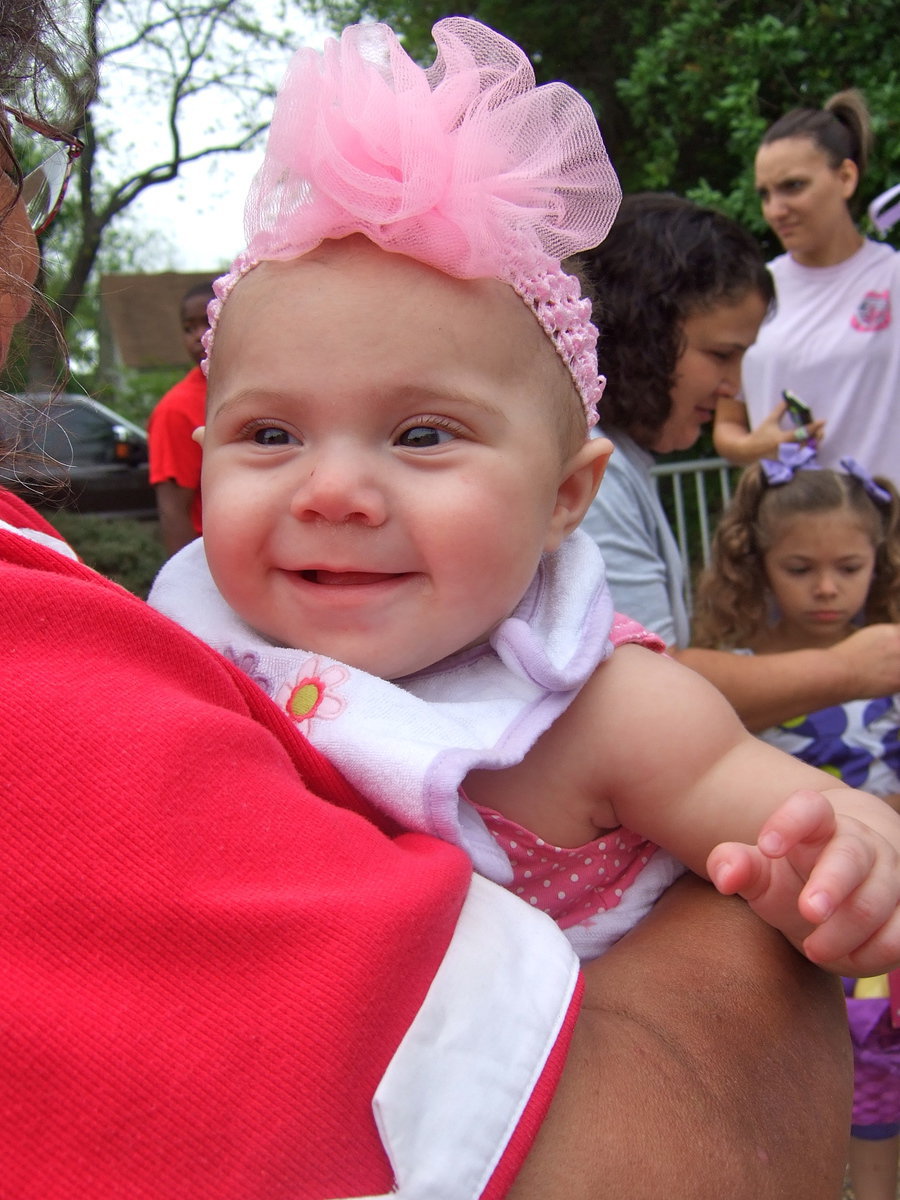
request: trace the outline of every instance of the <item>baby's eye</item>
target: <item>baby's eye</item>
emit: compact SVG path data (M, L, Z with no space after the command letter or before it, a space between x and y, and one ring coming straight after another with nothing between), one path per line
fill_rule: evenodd
M252 432L252 440L257 444L264 446L283 446L296 443L297 439L283 428L273 425L263 425L255 428Z
M408 428L401 433L397 440L397 444L404 447L413 449L428 448L444 444L454 439L455 435L452 431L435 425L426 425L422 424Z

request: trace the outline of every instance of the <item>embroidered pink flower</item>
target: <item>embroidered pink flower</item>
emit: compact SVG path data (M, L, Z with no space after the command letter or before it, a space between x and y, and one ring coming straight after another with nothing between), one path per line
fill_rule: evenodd
M279 689L275 699L304 732L308 732L310 724L314 718L333 719L339 716L346 708L346 699L335 692L349 679L349 672L342 666L333 663L322 669L319 657L311 657L302 664L294 683L286 683Z

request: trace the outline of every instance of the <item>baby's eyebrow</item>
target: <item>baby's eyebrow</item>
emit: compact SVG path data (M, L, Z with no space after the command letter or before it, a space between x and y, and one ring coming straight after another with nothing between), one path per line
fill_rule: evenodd
M207 410L208 414L219 416L227 415L234 409L250 405L257 407L277 406L282 409L286 406L292 408L298 404L298 397L284 392L246 388L221 400L217 399L217 389L209 389Z
M419 386L410 383L395 390L387 389L403 402L413 407L426 407L431 404L438 406L447 403L479 409L489 415L503 418L505 410L493 402L488 396L457 387L445 387Z
M430 408L450 404L455 406L476 409L491 417L504 418L507 412L486 395L462 388L450 387L419 386L413 383L394 387L389 385L373 388L359 399L362 406L366 397L370 402L395 401L410 407L410 416L416 410L427 413ZM298 409L307 400L303 392L288 393L280 390L245 388L219 401L216 394L219 389L211 389L208 395L208 413L216 417L228 416L232 410L252 405L256 408L271 408L281 412Z

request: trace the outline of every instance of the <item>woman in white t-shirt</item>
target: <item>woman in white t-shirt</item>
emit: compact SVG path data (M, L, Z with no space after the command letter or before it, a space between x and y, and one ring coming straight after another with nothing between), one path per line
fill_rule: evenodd
M821 465L835 467L842 456L851 455L868 464L873 472L900 479L900 338L892 310L900 305L900 259L891 247L862 237L851 209L872 145L869 114L860 93L851 89L833 96L822 109L794 109L772 125L764 136L755 160L756 185L765 219L786 250L770 264L777 291L776 307L743 362L742 397L722 399L717 410L714 439L718 452L738 464L775 456L782 441L816 439ZM815 419L793 426L782 397L785 388L801 399Z

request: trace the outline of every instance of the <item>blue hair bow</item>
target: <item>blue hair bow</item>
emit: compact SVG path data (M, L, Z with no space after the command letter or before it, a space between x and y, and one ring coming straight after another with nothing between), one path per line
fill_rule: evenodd
M761 459L760 465L770 487L788 483L799 469L820 469L819 463L815 462L816 452L815 447L808 443L785 442L779 445L777 460Z
M847 473L858 480L862 485L865 491L874 502L884 504L891 504L892 496L888 490L878 484L866 470L853 457L842 457L839 463Z
M821 470L820 464L815 461L816 453L815 447L808 443L804 444L786 442L779 445L778 460L760 459L760 465L769 486L778 486L789 482L799 470ZM860 482L867 495L876 503L890 504L892 500L891 493L877 483L867 471L853 458L848 456L840 459L840 465L846 473Z

